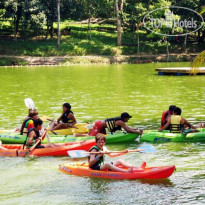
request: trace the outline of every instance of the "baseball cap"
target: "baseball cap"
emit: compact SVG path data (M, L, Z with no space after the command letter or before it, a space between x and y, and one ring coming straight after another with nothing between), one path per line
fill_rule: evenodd
M132 118L132 116L130 116L127 112L123 112L122 114L121 112L121 118L123 119L128 118Z

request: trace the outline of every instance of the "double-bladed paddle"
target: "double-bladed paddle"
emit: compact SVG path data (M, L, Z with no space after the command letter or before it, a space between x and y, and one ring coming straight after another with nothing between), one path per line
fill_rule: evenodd
M142 146L137 149L133 150L128 150L127 152L123 151L110 151L100 152L103 154L120 153L125 154L133 152L147 153L151 153L156 152L156 148L150 145L144 145L146 146ZM83 158L89 156L91 154L91 152L88 152L84 150L72 150L67 152L70 157L73 158ZM92 155L93 154L99 154L99 152L92 152Z

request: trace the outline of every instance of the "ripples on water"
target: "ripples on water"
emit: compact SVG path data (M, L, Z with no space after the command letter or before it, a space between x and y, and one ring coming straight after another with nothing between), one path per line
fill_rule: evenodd
M91 121L117 116L125 110L133 116L128 125L136 126L147 129L154 129L158 128L162 111L166 110L171 103L183 108L183 116L196 124L205 120L205 89L204 84L205 76L157 76L154 71L156 64L144 64L140 65L85 66L26 68L0 68L1 77L0 88L1 95L0 102L0 129L7 129L20 126L23 119L27 114L27 109L24 104L24 98L32 97L40 114L58 118L61 112L61 107L64 102L70 102L79 122ZM168 180L127 180L123 181L96 179L66 175L57 170L59 164L72 161L68 157L58 158L49 157L45 158L0 158L0 204L83 204L160 204L164 205L175 204L205 204L205 198L205 170L204 160L205 156L204 143L166 143L162 144L154 144L158 151L152 154L144 154L134 153L121 156L124 160L137 165L147 160L148 166L171 165L175 163L177 170ZM108 146L109 150L135 149L139 146L138 142L129 144ZM188 64L162 64L163 67L172 66L188 66ZM108 161L114 160L107 157Z

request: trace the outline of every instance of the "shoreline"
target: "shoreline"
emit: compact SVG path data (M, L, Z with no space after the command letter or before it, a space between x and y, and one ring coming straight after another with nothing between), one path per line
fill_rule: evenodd
M0 55L0 67L9 66L46 66L44 65L51 66L56 66L77 65L81 65L86 64L84 65L93 64L138 64L142 63L165 62L188 62L193 61L193 60L196 56L199 53L183 53L181 54L175 53L169 55L169 61L167 61L167 54L147 55L143 54L141 55L121 55L111 56L99 55L93 56L95 55L85 56L57 56L45 57L23 56L16 56L4 55Z

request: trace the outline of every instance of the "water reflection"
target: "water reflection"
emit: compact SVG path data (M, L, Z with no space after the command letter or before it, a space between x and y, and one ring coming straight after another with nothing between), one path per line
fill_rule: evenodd
M159 127L161 114L170 104L174 104L182 108L182 115L195 124L205 120L205 88L204 84L205 76L157 76L154 71L156 64L143 64L141 65L110 65L56 67L16 68L0 68L1 77L0 86L0 129L8 129L20 126L28 111L24 104L24 98L32 98L41 116L45 115L58 118L62 110L61 106L65 102L70 102L78 122L91 121L117 116L122 112L128 111L133 117L127 125L148 129L155 129ZM177 171L167 180L109 180L65 175L58 170L59 165L66 162L75 162L67 157L57 158L0 158L0 179L1 183L0 190L0 198L1 204L35 203L44 204L147 204L160 204L164 205L177 204L205 204L205 199L204 195L205 191L204 185L205 181L204 173L205 167L204 160L205 154L204 143L166 143L152 145L157 148L157 153L136 153L128 154L115 158L116 160L120 158L137 166L146 161L148 166L155 166L176 165ZM109 150L135 149L140 146L137 141L129 144L107 145ZM188 66L189 64L178 63L174 64L159 64L160 67L175 66ZM87 159L81 159L77 162L87 162ZM107 157L107 161L114 160Z

